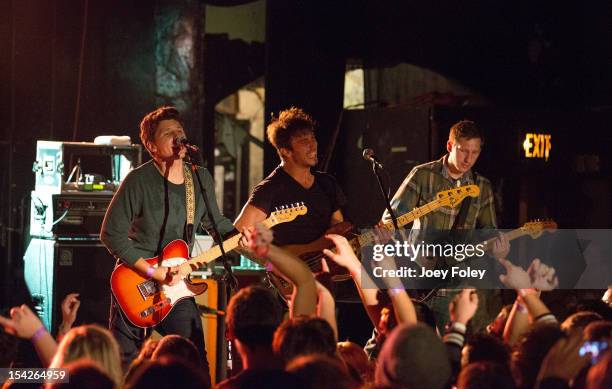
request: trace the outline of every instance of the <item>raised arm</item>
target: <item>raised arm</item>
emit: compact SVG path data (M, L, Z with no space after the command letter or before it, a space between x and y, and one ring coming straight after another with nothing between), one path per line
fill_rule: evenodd
M378 288L363 288L362 280L369 277L358 258L355 255L347 240L343 236L334 234L329 234L325 236L335 244L336 252L326 249L322 251L327 257L348 270L355 284L363 304L370 319L375 327L378 325L382 308L379 304L377 297ZM373 285L375 283L369 282Z
M528 270L526 272L523 268L514 265L510 262L504 259L497 259L506 270L506 274L500 276L500 281L506 286L516 290L517 294L517 301L510 314L504 330L504 339L508 344L513 345L519 338L524 333L528 330L528 325L527 316L530 318L532 323L538 322L557 323L556 318L551 314L549 310L540 298L540 291L545 291L554 289L558 284L558 278L556 277L554 268L544 265L537 258L532 261Z
M19 307L15 307L10 310L10 318L0 316L0 325L5 327L6 332L11 333L21 338L29 339L35 348L40 360L45 367L49 365L57 350L57 344L51 335L44 326L38 317L32 312L28 306L24 305Z
M250 252L252 258L263 264L267 262L271 263L274 269L281 274L294 285L291 308L290 313L291 317L299 315L314 315L316 311L317 289L313 274L304 262L292 254L276 246L271 244L273 238L272 231L260 224L256 224L254 228L243 230L242 246Z

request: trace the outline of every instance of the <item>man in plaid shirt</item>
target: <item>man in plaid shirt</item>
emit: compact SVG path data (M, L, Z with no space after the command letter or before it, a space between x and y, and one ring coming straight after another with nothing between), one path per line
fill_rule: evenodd
M478 126L472 121L462 120L451 127L447 144L448 153L440 159L413 168L391 200L391 207L397 216L435 200L437 192L471 184L479 185L480 195L471 199L465 220L459 228L467 230L480 229L497 229L493 192L490 181L471 170L480 154L484 138ZM454 208L442 207L414 221L410 235L410 243L427 242L431 239L431 233L451 229L461 209L461 205ZM439 289L428 303L436 315L439 329L448 319L448 304L456 292L448 289ZM501 235L493 248L493 256L497 258L505 258L509 251L509 244L506 238ZM386 210L382 217L385 222L391 219L389 214ZM427 259L417 260L422 266Z

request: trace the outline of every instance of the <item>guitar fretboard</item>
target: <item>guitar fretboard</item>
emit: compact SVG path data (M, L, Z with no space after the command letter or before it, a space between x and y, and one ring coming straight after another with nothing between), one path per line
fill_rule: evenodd
M220 246L213 246L208 250L190 259L179 266L181 274L187 274L218 258L222 255ZM242 234L237 234L223 242L223 248L226 253L238 247ZM270 218L268 218L261 223L267 228L270 228L277 224Z
M449 202L447 197L443 199L437 199L400 216L397 219L398 227L402 227L427 214L434 211ZM355 238L350 240L351 247L355 250L361 250L359 248L375 242L375 235L373 231L368 231ZM382 226L390 231L394 230L394 226L392 221L388 221Z

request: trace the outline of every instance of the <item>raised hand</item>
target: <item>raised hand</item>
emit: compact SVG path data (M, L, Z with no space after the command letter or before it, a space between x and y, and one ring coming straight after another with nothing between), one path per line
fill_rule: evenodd
M451 321L466 324L473 317L477 310L478 306L478 295L475 288L471 288L467 289L464 289L456 295L449 305L449 310Z
M499 276L500 281L507 287L513 289L527 289L532 288L531 278L527 272L520 266L516 266L509 261L505 259L498 259L498 262L506 269L506 273Z
M510 250L510 244L505 234L500 232L498 237L493 243L492 252L492 256L498 260L506 258Z
M359 261L352 249L346 238L340 235L334 234L328 234L324 236L333 242L336 248L336 252L328 249L323 249L323 254L335 262L339 265L344 267L350 269L355 266L360 266Z
M273 240L273 232L260 223L256 223L254 227L243 229L243 236L241 239L241 244L250 251L258 256L264 256L268 253L269 247Z
M64 299L61 304L62 316L62 325L69 329L73 324L75 322L78 310L80 306L80 302L78 298L79 294L77 293L71 293L66 295Z
M6 332L10 333L24 339L30 339L43 325L39 318L31 310L28 306L24 304L19 307L15 307L10 310L10 318L0 316L0 325L4 326Z
M550 267L543 263L537 258L532 261L527 271L530 277L533 288L543 291L549 291L554 289L558 286L559 282L558 278L555 274L555 269L551 265Z

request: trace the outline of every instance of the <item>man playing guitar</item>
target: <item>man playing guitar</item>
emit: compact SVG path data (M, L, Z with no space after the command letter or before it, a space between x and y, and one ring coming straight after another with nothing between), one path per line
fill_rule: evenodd
M267 217L275 208L284 204L303 203L309 210L307 214L290 223L283 224L274 228L274 237L276 245L304 244L322 237L328 228L343 221L341 209L347 201L335 178L326 173L310 170L317 165L317 143L314 133L315 121L300 108L290 108L279 113L267 127L267 135L270 142L275 148L281 160L280 164L272 173L256 186L234 224L238 230L253 226Z
M467 203L455 208L443 207L414 221L409 239L413 242L427 241L429 233L455 229L471 230L476 228L487 229L497 229L494 199L490 181L472 170L479 156L485 139L478 126L472 121L462 120L451 127L447 144L448 153L439 160L420 165L413 168L391 200L391 207L397 216L431 201L439 191L470 184L479 185L480 196ZM448 319L448 305L455 293L451 290L441 289L427 302L434 312L439 329L442 330ZM492 253L495 258L505 258L509 250L508 240L502 235L493 244ZM464 205L463 216L459 227L455 224ZM391 219L389 214L386 210L382 218L385 222Z
M193 188L195 178L191 165L184 162L186 147L176 140L186 137L178 111L173 107L162 107L144 116L140 126L140 138L153 159L128 174L115 195L106 213L101 231L101 240L110 253L142 276L162 284L174 285L182 281L177 267L151 266L144 258L159 256L167 244L177 239L192 242L199 221L207 231L215 220L221 236L235 230L230 220L221 215L214 194L214 184L211 176L204 168L198 168L213 215L208 214L200 191ZM163 335L176 334L191 339L199 350L202 361L206 367L203 371L208 375L208 369L200 314L193 298L187 298L178 302L168 315L155 329ZM145 336L144 330L131 323L118 306L114 297L111 306L110 328L120 345L123 363L127 364L137 355Z

